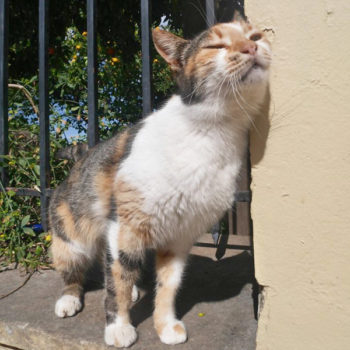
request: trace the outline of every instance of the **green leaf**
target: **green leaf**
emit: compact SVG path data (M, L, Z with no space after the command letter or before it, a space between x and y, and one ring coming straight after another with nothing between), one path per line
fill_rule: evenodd
M23 231L30 236L34 237L36 236L34 232L31 228L27 227L23 227Z
M35 165L34 168L35 173L38 175L40 175L40 166L39 165Z
M28 215L24 217L21 222L21 227L23 227L27 225L30 219L30 215Z

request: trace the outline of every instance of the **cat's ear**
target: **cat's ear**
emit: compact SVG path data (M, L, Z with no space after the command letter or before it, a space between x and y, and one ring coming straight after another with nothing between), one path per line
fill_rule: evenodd
M232 21L235 22L246 22L247 20L247 19L239 10L235 9L234 12L233 18Z
M161 29L157 27L157 28L152 31L153 40L155 47L158 52L165 60L170 66L173 71L179 71L182 67L181 56L182 58L183 51L186 46L188 41L169 32Z

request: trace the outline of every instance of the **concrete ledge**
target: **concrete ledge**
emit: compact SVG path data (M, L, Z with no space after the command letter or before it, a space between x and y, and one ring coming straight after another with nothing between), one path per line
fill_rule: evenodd
M177 298L177 311L188 328L189 338L187 343L176 348L183 350L227 350L255 350L255 336L257 324L253 316L252 285L252 259L247 252L217 262L203 256L191 255L183 286ZM105 318L103 308L104 291L99 285L86 293L84 310L73 318L59 319L54 315L54 304L61 291L62 283L56 271L44 271L40 273L35 273L25 286L12 295L0 300L0 343L26 350L72 350L89 349L93 350L112 349L104 345L103 336ZM139 338L137 342L132 348L136 350L147 349L157 350L172 348L161 343L153 327L152 317L154 284L152 273L146 270L140 284L142 291L141 298L133 307L131 312L133 323L137 327ZM6 271L0 274L0 296L19 286L25 277L16 271ZM197 315L204 312L202 318Z

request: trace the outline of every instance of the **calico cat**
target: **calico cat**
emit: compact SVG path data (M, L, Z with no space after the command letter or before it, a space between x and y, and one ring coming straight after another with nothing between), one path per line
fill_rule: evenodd
M58 317L74 316L82 307L84 274L96 257L105 256L106 319L105 343L119 347L128 347L137 340L137 332L130 322L129 311L132 301L137 299L138 292L135 283L147 249L155 250L157 281L154 315L154 326L162 342L168 344L184 343L187 338L185 326L176 316L174 308L176 293L180 285L187 256L194 242L222 217L233 201L237 177L246 148L246 136L252 121L246 110L248 106L258 106L263 100L266 92L271 54L270 45L263 32L244 21L216 24L192 40L185 40L161 29L153 30L153 40L156 48L172 69L178 86L178 93L172 96L164 106L131 128L92 148L73 167L70 176L54 191L49 210L51 230L53 234L52 251L55 268L61 273L65 284L63 295L56 301L55 312Z

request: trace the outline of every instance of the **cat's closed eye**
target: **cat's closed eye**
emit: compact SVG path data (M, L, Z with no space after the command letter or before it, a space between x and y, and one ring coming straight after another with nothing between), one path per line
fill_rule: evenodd
M223 44L215 44L213 45L209 45L202 48L206 49L220 49L227 48L227 46Z

